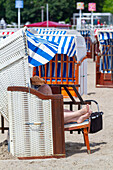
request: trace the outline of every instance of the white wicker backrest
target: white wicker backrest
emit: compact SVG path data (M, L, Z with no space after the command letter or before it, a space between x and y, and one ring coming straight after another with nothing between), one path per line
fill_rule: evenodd
M10 86L28 86L28 84L30 81L29 69L28 62L28 58L26 54L25 35L24 37L23 29L20 30L13 34L8 37L0 42L0 112L8 121L8 111L7 104L8 106L7 95L7 87Z
M42 100L40 99L36 96L32 94L24 92L14 92L8 91L9 120L10 136L10 151L14 156L21 157L43 156L49 156L53 154L53 145L52 126L52 117L51 104L51 100ZM41 125L39 124L42 123Z

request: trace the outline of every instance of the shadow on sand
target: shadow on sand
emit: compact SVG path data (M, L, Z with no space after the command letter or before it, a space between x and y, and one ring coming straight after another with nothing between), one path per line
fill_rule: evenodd
M65 145L66 157L68 157L78 153L86 153L87 152L87 148L84 143L69 142L66 142ZM91 154L96 152L100 150L100 147L97 146L108 144L105 142L98 143L92 142L94 143L90 143Z

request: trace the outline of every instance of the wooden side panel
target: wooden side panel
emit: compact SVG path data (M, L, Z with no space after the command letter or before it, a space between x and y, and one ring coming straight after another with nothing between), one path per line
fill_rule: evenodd
M61 154L65 155L65 145L64 130L64 123L63 108L63 101L62 99L60 100L52 100L52 120L53 124L52 122L53 128L53 144L54 152L55 156L57 154L63 155Z

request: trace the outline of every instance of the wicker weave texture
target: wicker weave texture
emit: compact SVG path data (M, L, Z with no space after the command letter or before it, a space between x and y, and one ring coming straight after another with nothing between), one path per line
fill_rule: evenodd
M42 100L32 94L24 92L8 92L9 116L10 139L10 152L14 155L18 157L22 157L43 156L48 156L53 155L53 146L52 125L52 117L51 104L51 100Z
M25 37L22 30L20 30L18 31L6 39L3 40L1 44L0 42L0 80L1 78L0 87L0 112L8 121L8 111L7 104L8 106L7 95L7 87L10 86L28 86L28 85L30 82L30 75L29 70L28 61L26 53Z

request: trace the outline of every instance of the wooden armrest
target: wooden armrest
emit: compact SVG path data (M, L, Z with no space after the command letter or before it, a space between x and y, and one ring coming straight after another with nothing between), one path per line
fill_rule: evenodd
M7 91L18 91L25 92L35 95L41 99L44 100L53 99L57 99L55 100L59 99L63 99L63 95L59 94L55 95L55 94L50 95L46 95L34 89L28 87L18 86L9 86L7 89Z

